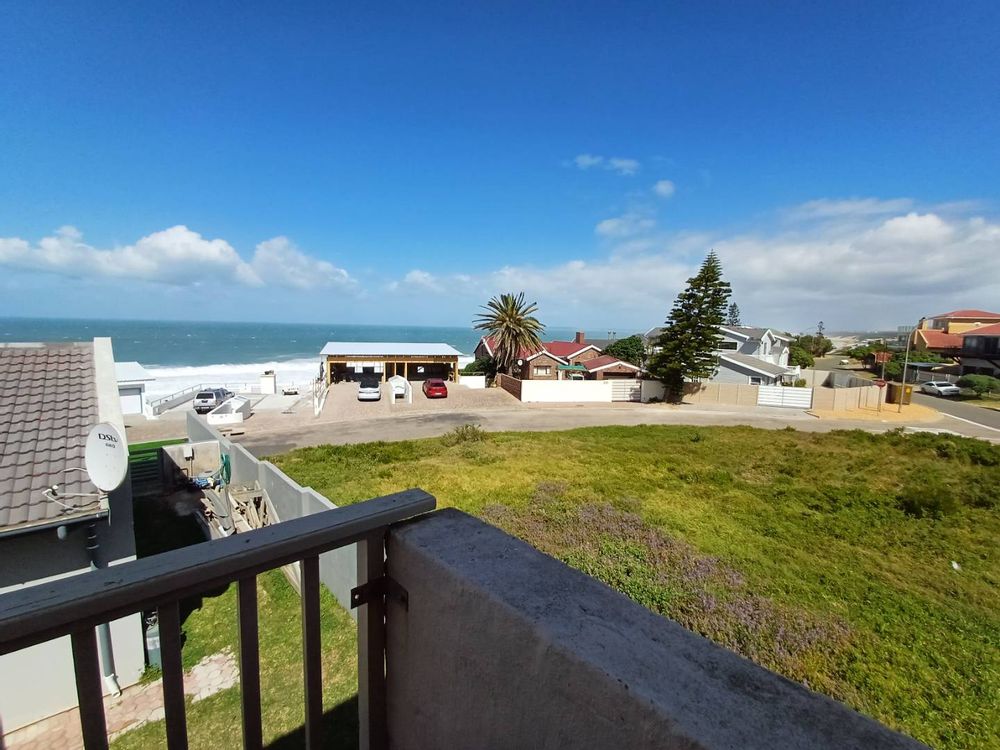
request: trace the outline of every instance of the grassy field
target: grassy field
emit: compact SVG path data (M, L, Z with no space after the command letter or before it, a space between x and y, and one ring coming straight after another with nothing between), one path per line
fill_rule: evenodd
M303 449L274 459L289 475L342 505L416 485L436 495L441 506L454 506L493 522L564 561L603 580L640 603L757 661L938 748L998 748L1000 677L1000 447L960 438L853 432L821 434L734 428L644 427L583 429L559 433L453 434L442 439Z

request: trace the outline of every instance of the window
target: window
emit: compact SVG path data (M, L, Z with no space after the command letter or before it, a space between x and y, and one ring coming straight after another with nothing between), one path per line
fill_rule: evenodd
M533 369L533 375L537 377L540 376L547 376L551 375L551 366L535 366Z
M724 350L733 351L738 349L738 344L733 341L723 340L719 342L719 349Z
M755 376L750 376L749 381L751 385L758 385L758 386L763 384L761 377Z

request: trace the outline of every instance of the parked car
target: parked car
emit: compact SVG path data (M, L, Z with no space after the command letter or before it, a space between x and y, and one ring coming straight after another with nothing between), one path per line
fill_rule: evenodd
M444 381L440 379L429 379L423 382L422 388L424 395L428 398L446 398L448 395L447 387Z
M357 399L360 401L378 401L381 397L381 384L379 380L374 378L364 378L359 382Z
M960 388L950 382L944 381L929 381L921 385L921 392L939 396L956 396L960 395Z
M193 404L194 411L199 414L206 413L214 409L233 396L232 392L226 390L221 388L217 388L198 392L195 397Z

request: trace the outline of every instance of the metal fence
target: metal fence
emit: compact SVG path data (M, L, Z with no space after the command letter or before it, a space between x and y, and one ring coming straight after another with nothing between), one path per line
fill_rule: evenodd
M360 747L364 750L386 747L384 647L384 595L390 584L385 576L385 536L390 525L435 508L435 498L419 489L411 490L295 519L256 530L0 595L0 656L60 637L70 635L83 740L86 750L107 750L108 742L96 631L97 625L155 607L158 615L163 675L162 684L168 750L180 750L188 747L181 654L182 637L179 604L182 599L237 581L238 588L239 650L243 746L256 750L262 747L261 699L256 575L297 561L300 565L306 748L322 747L322 691L319 592L319 554L357 542L358 587L352 591L352 603L358 607L358 636Z

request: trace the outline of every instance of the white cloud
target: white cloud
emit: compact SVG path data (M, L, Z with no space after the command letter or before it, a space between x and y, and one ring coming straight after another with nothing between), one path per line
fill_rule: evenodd
M621 175L628 176L636 174L640 168L640 164L636 159L617 157L610 157L608 160L608 168L616 172Z
M599 168L616 173L623 176L633 176L642 168L640 162L636 159L620 157L607 157L586 153L575 156L571 163L581 170L587 170L593 168Z
M181 224L140 238L133 244L106 249L97 248L84 242L81 231L66 225L34 245L21 238L0 238L0 266L53 273L74 278L95 278L132 279L180 286L215 281L253 287L268 284L298 288L353 284L347 273L327 262L309 257L296 248L287 238L278 237L259 244L251 261L247 263L229 243L221 239L209 239Z
M676 190L675 184L670 180L664 179L656 182L653 187L653 192L660 197L667 199L673 196Z
M602 220L595 226L595 232L600 236L612 238L623 238L635 236L649 231L656 225L653 219L636 212L629 212L621 216Z
M770 230L734 235L689 232L673 234L658 232L644 216L603 221L603 236L619 240L605 256L552 264L510 266L470 276L433 279L444 297L462 299L471 310L488 295L503 291L522 291L539 302L543 321L555 325L633 325L636 330L662 322L675 297L711 248L717 249L739 305L749 323L797 330L823 319L829 329L869 329L906 324L937 310L964 307L991 309L1000 306L1000 222L981 217L947 217L931 211L887 215L874 210L862 224L856 215L844 214L837 221L823 214L789 227L786 221L777 221Z
M885 200L874 198L850 198L848 199L821 199L809 201L790 209L787 213L789 217L797 220L820 219L835 219L847 217L868 217L891 214L909 210L913 205L913 200L906 198L901 198Z
M579 169L584 170L601 165L604 161L604 157L587 154L582 154L575 157L573 161Z
M258 244L251 262L251 266L256 275L264 282L299 289L311 289L325 287L353 287L356 283L344 269L338 268L329 262L305 255L286 237L280 236Z

